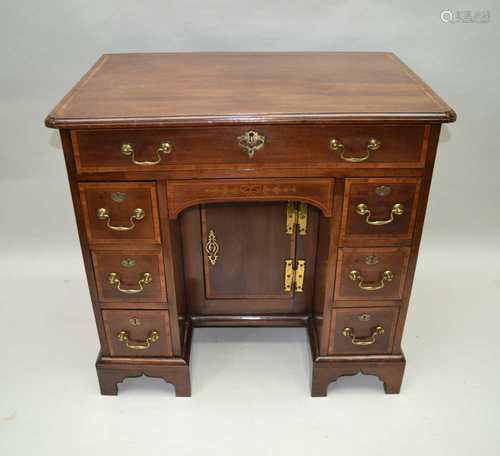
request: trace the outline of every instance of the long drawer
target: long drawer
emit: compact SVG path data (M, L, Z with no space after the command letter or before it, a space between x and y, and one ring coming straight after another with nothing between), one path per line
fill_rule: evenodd
M384 168L400 167L415 168L424 167L427 143L428 126L385 126L375 125L366 127L354 126L276 126L261 125L252 127L177 128L140 130L84 130L71 132L78 172L146 171L150 170L193 169L197 167L215 167L225 165L268 165L272 167L314 165L325 167Z

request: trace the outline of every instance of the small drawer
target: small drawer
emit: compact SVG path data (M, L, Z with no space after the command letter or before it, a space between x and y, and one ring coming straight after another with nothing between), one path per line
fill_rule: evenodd
M125 240L132 240L136 242L160 243L160 237L158 216L156 188L154 184L146 183L80 183L79 187L85 224L89 243L119 243Z
M92 251L92 257L99 298L101 302L127 303L166 302L166 291L162 255L160 251Z
M329 351L330 354L383 354L391 353L393 342L395 329L399 312L398 308L359 308L357 309L334 309L332 316L333 321L330 340Z
M358 240L372 240L384 244L392 244L412 238L421 182L419 178L355 178L346 180L343 210L341 234L344 241Z
M384 247L380 248L340 248L338 257L336 277L335 296L336 301L343 300L400 300L402 296L407 272L410 249L405 247Z
M171 335L169 317L168 311L144 310L104 310L102 312L108 345L112 356L157 357L168 357L173 355L171 341Z
M387 168L392 167L421 168L425 166L425 160L429 127L419 126L291 126L250 125L242 126L153 129L147 130L85 130L71 132L78 172L100 172L129 171L146 172L152 170L198 169L202 166L212 168L230 164L247 166L255 164L277 166L301 167L305 165L336 168Z

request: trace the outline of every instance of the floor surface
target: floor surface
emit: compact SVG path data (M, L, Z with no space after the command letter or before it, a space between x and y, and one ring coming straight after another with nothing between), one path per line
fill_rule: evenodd
M192 398L175 398L173 387L158 379L128 379L119 386L119 397L100 397L93 364L99 347L79 252L47 252L35 257L0 258L2 293L0 297L2 352L0 387L0 454L7 456L27 455L98 454L242 455L313 454L427 455L497 455L500 451L500 405L498 337L500 330L500 284L497 253L472 247L461 251L423 244L403 346L408 362L401 395L385 395L378 378L366 376L346 377L330 385L327 398L310 398L310 358L305 330L296 328L256 329L195 329L192 351ZM473 256L476 262L462 261Z

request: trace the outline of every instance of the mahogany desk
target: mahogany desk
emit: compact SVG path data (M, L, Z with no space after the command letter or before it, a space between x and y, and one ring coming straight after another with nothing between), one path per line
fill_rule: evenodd
M405 362L401 342L418 252L441 123L455 121L455 112L392 53L192 53L188 54L126 54L104 55L46 118L46 126L60 130L88 282L101 345L97 369L102 394L117 394L117 384L127 377L143 375L162 378L175 385L177 396L190 396L189 357L192 328L203 326L302 326L308 329L313 362L312 396L325 396L328 384L341 376L360 372L380 377L388 394L400 391Z

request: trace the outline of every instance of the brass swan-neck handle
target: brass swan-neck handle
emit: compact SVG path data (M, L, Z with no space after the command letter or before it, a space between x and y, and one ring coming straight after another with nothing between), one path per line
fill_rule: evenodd
M121 342L125 343L125 344L129 349L140 350L144 350L150 348L151 345L159 340L160 336L159 331L155 330L150 331L147 338L143 341L139 341L131 340L127 331L121 330L117 335L117 339Z
M349 274L349 278L353 281L357 282L359 288L366 291L375 291L383 289L385 287L385 283L392 281L394 277L394 273L389 270L384 271L381 279L377 282L365 282L359 271L355 270L351 270Z
M136 288L123 288L121 281L117 273L111 272L108 276L108 281L110 285L114 285L118 291L127 294L135 294L140 293L144 291L144 285L150 284L153 280L152 275L148 272L144 273L142 278L138 282Z
M356 213L362 216L366 216L365 223L374 226L381 226L386 225L391 223L395 220L394 215L400 216L404 214L405 209L403 204L399 203L394 204L391 210L389 218L384 220L371 220L371 212L368 207L365 203L361 203L356 206Z
M99 220L105 220L107 228L114 231L129 231L134 229L136 225L135 222L144 219L145 215L145 211L141 208L134 209L132 214L129 219L130 224L126 226L120 226L112 225L111 220L111 216L107 208L100 208L96 210L96 215Z
M368 142L366 148L366 154L360 157L351 156L345 155L345 146L341 141L334 138L330 142L330 149L335 152L339 152L341 159L348 162L355 163L366 161L370 158L370 153L379 149L382 145L381 141L375 138L371 138Z
M356 336L353 329L349 327L345 327L342 331L342 335L350 338L353 345L364 346L373 345L376 341L376 337L385 334L384 326L378 325L371 329L371 334L368 336Z
M130 156L132 163L142 166L153 166L159 164L162 160L162 155L168 155L172 153L173 147L171 143L165 141L160 144L156 150L156 160L150 161L144 161L136 160L135 155L135 151L133 145L129 143L122 144L121 149L121 153L126 156Z

